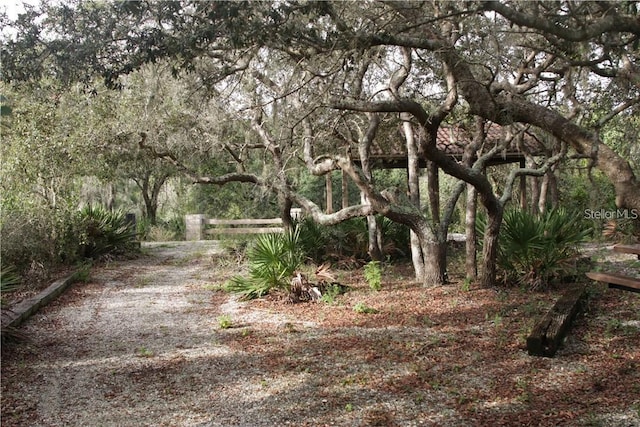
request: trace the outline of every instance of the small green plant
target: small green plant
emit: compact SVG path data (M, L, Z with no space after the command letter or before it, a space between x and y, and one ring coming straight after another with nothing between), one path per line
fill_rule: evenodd
M382 273L382 269L380 261L371 261L365 265L364 270L364 277L366 281L371 289L377 291L381 290Z
M233 325L232 318L228 315L222 315L217 318L218 324L221 329L227 329L232 327Z
M352 412L354 408L353 409L353 404L349 403L348 402L345 406L345 411L348 412Z
M521 392L517 397L517 401L524 403L529 403L531 400L533 395L532 395L530 383L527 379L519 378L516 382L516 388Z
M135 288L141 288L147 286L153 282L153 278L150 276L143 276L138 278L137 278L134 285Z
M90 281L91 275L91 270L92 264L89 262L84 262L78 265L77 269L73 275L73 281L77 283L86 283Z
M461 286L462 291L467 292L469 292L471 288L472 280L470 277L466 277L468 278L465 278L462 284L462 288Z
M140 357L149 358L154 356L154 355L153 351L152 351L147 348L143 346L144 347L139 347L136 351L137 356Z
M335 303L335 298L339 295L343 293L343 291L339 285L329 285L324 292L321 299L324 303L331 304Z
M376 309L372 308L361 302L358 303L357 302L353 308L353 311L360 314L374 314L378 312Z

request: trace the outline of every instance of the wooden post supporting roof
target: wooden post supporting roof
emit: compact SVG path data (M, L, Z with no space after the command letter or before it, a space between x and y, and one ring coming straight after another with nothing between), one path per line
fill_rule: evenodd
M527 208L527 197L526 176L521 174L520 179L520 206L522 210L526 210ZM525 160L524 158L520 160L519 164L520 168L525 168Z
M329 214L333 213L333 202L332 181L331 172L330 172L325 175L326 198L326 213Z
M345 171L343 169L341 175L342 180L341 182L342 186L341 188L342 204L342 208L344 209L348 207L349 205L348 182L348 177Z

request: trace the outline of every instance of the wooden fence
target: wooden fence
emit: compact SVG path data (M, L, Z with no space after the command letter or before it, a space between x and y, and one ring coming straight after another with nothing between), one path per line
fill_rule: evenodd
M207 218L202 214L185 215L186 231L186 240L204 240L207 235L235 235L256 234L279 233L284 231L282 218L247 219L223 219ZM295 219L299 218L301 209L291 209L291 216Z

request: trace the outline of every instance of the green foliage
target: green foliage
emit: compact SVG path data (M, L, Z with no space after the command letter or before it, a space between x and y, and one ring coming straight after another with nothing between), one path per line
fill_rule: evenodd
M322 295L321 299L324 303L331 304L335 303L335 298L339 295L344 293L344 288L337 284L332 284L327 286Z
M410 255L410 229L406 226L393 221L385 217L377 217L380 224L384 243L384 251L387 256L394 259L407 259Z
M526 211L516 210L510 210L505 213L499 239L498 266L506 282L524 285L532 289L538 289L546 287L551 281L575 273L575 258L578 253L577 244L583 241L590 234L590 229L583 226L580 213L572 212L561 208L550 210L539 216L534 215Z
M381 263L378 261L371 261L365 265L364 270L364 277L366 281L371 289L377 291L381 290L382 270Z
M332 226L325 226L317 224L312 218L306 217L299 222L300 234L300 245L306 256L310 258L315 264L321 264L329 261L333 262L348 259L361 261L368 258L368 234L366 218L354 218ZM379 217L386 252L390 257L403 258L407 256L409 245L409 229L384 217Z
M5 296L7 294L18 289L21 283L21 279L14 266L3 266L0 270L0 305L4 307L6 305ZM9 342L17 341L26 337L20 330L9 327L2 327L0 331L0 340L3 345ZM5 315L4 310L2 315Z
M85 283L89 281L91 277L91 270L92 264L89 262L86 262L79 264L75 273L74 272L73 281L76 282Z
M603 209L607 211L615 211L616 207L615 200L615 190L609 179L607 179L599 170L595 170L588 176L581 174L575 174L564 172L559 175L558 185L560 193L560 198L559 202L561 206L571 206L581 217L586 226L592 226L595 236L600 236L606 224L606 220L596 218L590 219L584 218L587 210L596 211Z
M378 312L377 310L373 308L366 305L365 303L359 302L354 305L353 310L355 312L361 314L374 314Z
M228 315L222 315L217 318L218 324L221 329L228 329L232 327L233 326L233 322L230 316Z
M17 289L21 283L21 279L17 272L16 268L12 266L3 266L0 270L0 304L3 305L5 304L4 295Z
M293 274L302 264L304 260L304 256L299 244L300 230L297 228L293 231L277 234L265 234L259 236L254 246L249 249L249 278L237 276L225 284L225 290L232 292L240 293L244 299L253 299L266 295L272 288L289 290L289 281Z
M14 266L19 274L26 277L28 273L34 266L46 270L51 266L60 262L74 262L77 255L77 239L74 233L74 214L64 209L51 209L45 206L32 206L27 205L14 209L3 209L0 224L0 233L2 237L0 252L3 266Z
M327 251L327 246L331 239L329 227L324 226L317 224L311 217L305 217L296 225L300 231L299 241L300 247L304 254L316 263L320 264L326 259Z
M121 211L111 212L99 207L93 207L89 205L82 210L79 214L80 247L81 255L85 258L97 258L103 255L110 254L122 254L135 248L136 233L127 221L125 213Z

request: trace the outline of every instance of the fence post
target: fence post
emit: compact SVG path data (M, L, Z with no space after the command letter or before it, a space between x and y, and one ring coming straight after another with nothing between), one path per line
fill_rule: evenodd
M186 235L185 237L187 241L191 241L204 240L204 224L206 216L203 214L189 214L185 215Z
M302 209L300 208L291 208L290 211L290 215L292 219L296 220L300 220L302 217Z

